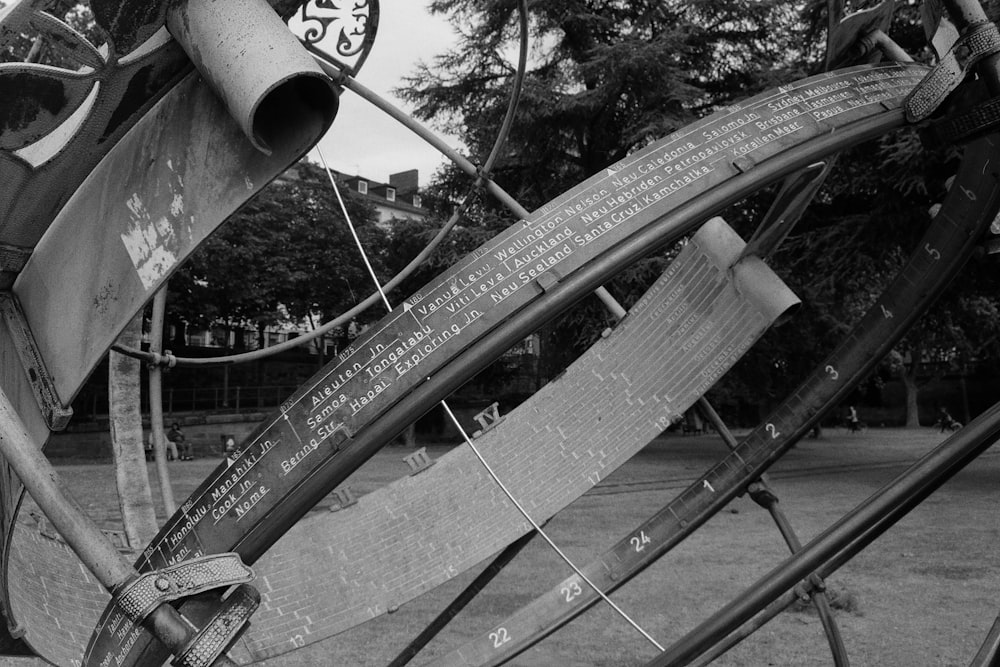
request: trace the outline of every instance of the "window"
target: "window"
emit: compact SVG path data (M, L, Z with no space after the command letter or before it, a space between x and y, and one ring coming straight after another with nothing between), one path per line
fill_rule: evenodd
M368 185L367 181L359 180L357 185L358 187L358 192L362 194L368 194Z
M395 201L396 197L396 192L395 188L389 187L386 190L386 199L389 201Z

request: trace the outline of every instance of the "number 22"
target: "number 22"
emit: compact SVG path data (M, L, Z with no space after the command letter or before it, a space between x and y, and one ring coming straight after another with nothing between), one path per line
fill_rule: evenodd
M507 629L503 627L500 627L494 632L489 633L489 636L493 643L494 648L498 648L509 641L511 640Z

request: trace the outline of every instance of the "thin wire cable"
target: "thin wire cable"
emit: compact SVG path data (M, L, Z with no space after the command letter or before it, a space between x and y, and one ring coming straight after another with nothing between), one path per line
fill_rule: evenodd
M666 649L647 632L585 575L554 542L512 494L485 459L467 434L450 408L445 401L441 401L442 406L478 459L493 480L522 515L565 563L605 602L634 629L661 652Z
M447 402L442 400L440 404L476 457L492 479L520 513L554 551L574 572L584 582L625 621L661 652L666 649L658 642L586 576L583 572L558 546L547 534L539 523L535 521L502 481L480 452L454 414ZM342 212L364 262L388 312L392 312L392 306L385 294L378 278L356 231L349 213L344 202L332 173L321 150L317 145L316 150L333 187Z
M392 307L386 295L370 261L368 256L364 249L340 192L333 174L326 160L323 152L317 144L316 149L342 212L348 227L357 247L358 247L361 257L369 273L380 297L387 310L391 313Z

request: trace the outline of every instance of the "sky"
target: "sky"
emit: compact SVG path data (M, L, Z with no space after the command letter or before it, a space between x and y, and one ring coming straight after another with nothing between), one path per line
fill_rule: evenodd
M327 161L333 169L352 175L361 175L374 181L387 182L390 174L415 169L419 170L420 187L427 186L434 172L445 162L439 153L400 124L349 91L343 91L338 114L330 130L319 144ZM446 50L455 40L454 32L443 16L431 16L425 0L380 0L380 19L373 50L358 75L358 80L368 88L409 113L412 109L391 94L391 90L401 84L402 77L413 72L418 61L432 62L434 56ZM453 137L444 136L448 144L461 150L461 143ZM319 160L314 150L309 156L315 161Z

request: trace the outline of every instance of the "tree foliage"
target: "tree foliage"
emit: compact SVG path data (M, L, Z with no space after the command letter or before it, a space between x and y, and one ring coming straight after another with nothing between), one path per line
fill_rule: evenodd
M774 84L783 72L798 71L794 40L773 26L796 21L789 4L776 0L639 0L550 0L531 4L530 27L533 46L514 131L494 177L526 207L535 208L581 180L652 141L687 124L715 106ZM400 94L416 105L416 114L462 136L473 155L484 161L507 106L511 79L516 65L509 54L516 53L515 0L438 0L431 4L432 11L447 14L461 37L457 46L405 79ZM438 184L453 194L465 188L452 170Z
M253 326L261 332L265 326L292 324L318 317L329 318L345 311L374 290L327 177L318 166L304 160L249 201L195 252L169 283L168 317L200 329L216 325L231 327ZM377 272L384 266L386 233L372 222L373 210L341 185L346 207ZM382 311L367 313L361 319L378 317Z
M748 0L661 1L555 0L531 5L532 52L519 113L494 178L530 210L616 160L726 104L822 69L824 54L827 0L809 0L801 4ZM821 194L787 242L769 261L806 304L793 324L795 336L780 329L766 337L726 380L725 392L766 404L786 394L871 305L930 223L932 207L943 198L961 152L956 148L928 150L915 132L898 132L841 155ZM462 137L475 158L484 159L505 110L514 68L515 0L436 0L431 9L447 15L463 36L456 47L409 76L401 93L416 106L417 114ZM898 359L980 358L996 347L996 272L972 267L977 278L960 282L896 350ZM607 324L606 316L596 303L587 302L545 330L550 349L575 355ZM916 2L899 3L891 35L917 59L930 60ZM627 268L610 287L628 306L669 260L668 252ZM769 195L764 193L733 206L725 218L746 236L766 209ZM453 200L468 184L455 170L443 172L432 186L441 201ZM469 225L511 218L491 203L474 208ZM847 7L851 12L873 3L854 2Z

